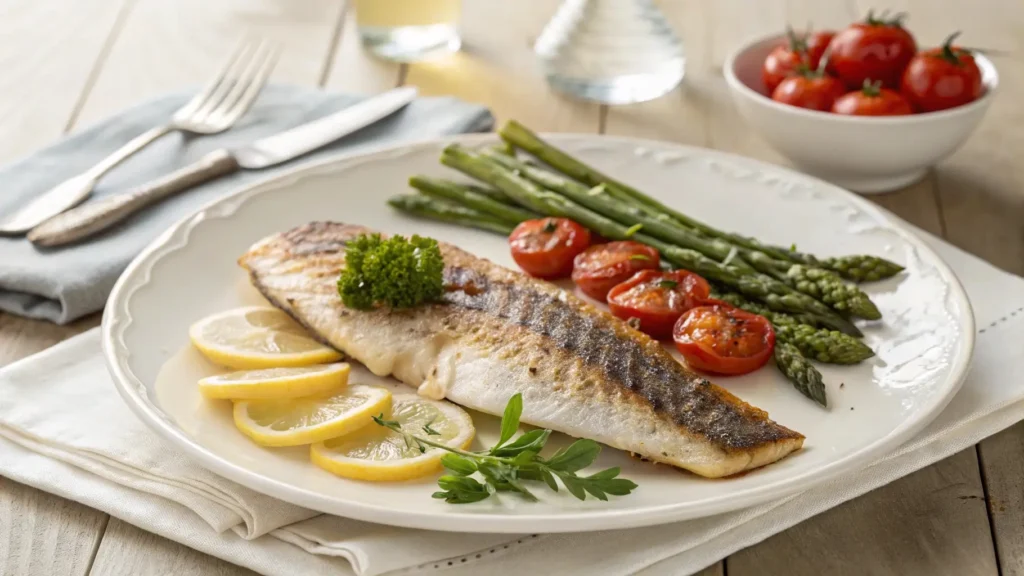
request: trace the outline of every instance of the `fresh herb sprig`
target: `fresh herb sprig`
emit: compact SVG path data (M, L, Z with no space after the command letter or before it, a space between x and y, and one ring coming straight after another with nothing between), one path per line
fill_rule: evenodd
M425 452L429 446L450 452L441 459L443 466L450 472L437 480L441 491L433 492L433 497L454 504L461 504L481 501L500 492L514 492L531 501L538 500L523 481L544 482L551 490L558 492L560 482L570 494L583 501L589 495L600 500L608 500L608 495L621 496L629 494L638 486L630 480L618 477L620 470L617 466L586 476L580 476L576 473L592 464L597 458L602 446L591 440L581 439L558 451L549 458L540 456L552 430L533 430L512 439L518 428L523 405L521 394L516 393L509 401L504 411L499 441L491 449L480 452L472 452L451 447L428 438L435 433L429 424L423 427L426 437L404 430L397 421L385 420L383 414L373 418L375 423L403 435L407 442ZM479 474L483 481L477 479L474 474Z

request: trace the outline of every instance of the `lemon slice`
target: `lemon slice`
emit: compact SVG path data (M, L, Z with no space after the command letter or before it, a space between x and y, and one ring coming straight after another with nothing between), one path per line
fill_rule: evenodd
M284 399L304 397L331 391L346 385L351 367L346 363L331 364L302 367L287 367L240 371L203 378L198 383L200 391L205 397L212 399Z
M282 311L267 307L245 307L226 311L206 318L192 325L189 334L193 345L210 360L220 365L239 370L302 366L332 362L342 359L341 355L336 351L315 341L303 328Z
M437 448L429 448L423 453L415 443L407 442L403 435L373 424L348 436L334 438L311 446L311 460L318 466L337 475L348 478L373 481L400 481L419 477L439 471L442 467L440 460L447 452ZM463 409L449 402L429 400L412 393L393 396L390 420L398 421L406 431L455 448L465 449L472 441L475 431L471 418ZM423 429L427 425L439 435L430 435Z
M233 413L236 426L257 443L266 446L291 446L315 443L353 432L372 423L372 417L382 412L387 413L391 406L391 393L383 388L361 385L354 385L332 394L288 400L255 400L235 402Z

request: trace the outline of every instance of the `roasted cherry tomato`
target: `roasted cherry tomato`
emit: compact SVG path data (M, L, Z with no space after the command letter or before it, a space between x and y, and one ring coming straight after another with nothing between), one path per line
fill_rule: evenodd
M779 46L772 50L766 58L762 70L762 78L768 94L771 94L774 90L785 78L798 72L801 67L809 69L816 69L825 50L834 35L833 32L826 31L798 36L790 27L787 31L787 43Z
M673 338L676 346L691 368L710 373L726 375L738 375L751 372L763 366L773 354L775 342L775 334L769 321L763 317L725 305L716 304L693 308L680 317L673 330Z
M663 339L671 336L673 326L680 316L690 309L701 304L710 294L710 287L707 281L697 274L683 270L665 272L653 270L645 270L635 274L626 281L615 286L608 292L607 301L611 311L616 316L625 320L636 318L639 322L639 329L657 339Z
M785 104L818 111L830 111L835 101L846 92L845 86L835 78L817 72L793 76L782 81L772 94L772 99Z
M916 44L912 35L901 26L902 14L888 20L884 14L879 18L875 18L870 12L866 21L853 24L835 35L831 42L828 67L851 89L860 88L867 79L882 81L884 87L898 89L903 71L916 52Z
M983 91L981 72L970 52L953 46L952 42L959 33L955 33L948 38L942 47L924 51L914 57L903 74L901 88L904 95L919 111L926 112L938 111L963 105L973 101L980 97Z
M609 291L616 285L627 280L637 272L648 269L657 270L660 263L659 252L655 249L635 241L615 241L591 247L576 257L572 273L572 279L585 294L604 303Z
M590 231L572 220L561 218L541 218L522 222L513 231L509 237L511 254L516 263L529 275L540 278L551 279L569 276L572 271L574 258L590 246Z
M913 110L906 98L898 92L881 87L880 81L872 82L866 80L863 89L850 92L837 99L833 105L832 112L845 115L872 116L887 116L912 114Z

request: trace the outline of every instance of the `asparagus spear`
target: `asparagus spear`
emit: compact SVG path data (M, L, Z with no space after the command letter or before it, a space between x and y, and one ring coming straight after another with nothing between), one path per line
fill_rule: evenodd
M821 373L803 356L795 345L785 341L777 341L774 352L774 359L778 368L793 384L802 394L824 406L828 406L824 384Z
M662 240L690 249L696 250L709 257L719 261L730 259L730 264L738 268L749 271L754 269L727 243L720 240L702 236L668 219L660 219L646 211L619 201L612 198L599 187L592 189L554 173L535 167L503 154L491 152L483 152L486 157L495 162L546 189L560 194L572 201L627 226L640 224L644 232Z
M575 181L500 153L483 152L489 159L545 188L563 195L575 202L623 224L641 224L645 233L680 246L698 251L708 257L746 270L755 269L786 283L798 291L812 296L844 314L874 320L881 318L881 313L867 295L856 287L847 284L839 277L830 271L798 265L788 261L778 260L758 251L736 246L720 238L709 237L672 219L663 213L655 213L644 207L613 197L603 184L591 189Z
M511 233L516 224L500 220L482 212L443 200L416 194L407 194L392 197L388 199L388 204L399 210L419 217L447 222L480 229L507 235Z
M820 302L775 279L729 265L716 262L696 251L679 247L645 234L637 233L635 227L621 224L553 192L541 188L528 180L485 157L470 152L456 145L450 145L442 155L442 163L499 188L520 204L544 215L570 218L607 238L617 240L633 239L656 248L668 262L697 273L709 279L728 285L744 295L761 300L773 310L812 314L822 325L859 337L861 332L851 323Z
M490 187L480 186L472 184L458 184L461 186L478 194L483 195L493 200L509 206L516 206L516 204L506 195L499 190Z
M508 143L529 153L564 174L592 187L604 183L613 195L623 199L628 198L651 209L668 214L682 224L712 237L720 238L740 247L758 251L777 259L828 269L847 279L857 281L882 279L898 274L904 267L879 257L867 255L859 255L823 259L791 249L765 244L756 239L719 230L669 207L629 185L615 180L545 142L534 133L514 120L510 120L498 133Z
M716 290L713 295L722 301L747 311L764 316L773 324L777 341L790 343L797 347L803 356L825 363L842 364L856 364L874 355L873 351L860 340L833 330L819 329L802 321L804 317L791 315L771 310L757 302L753 302L734 292Z
M512 206L499 202L468 187L452 181L421 176L412 176L409 181L409 185L428 196L460 204L514 225L526 220L539 217L534 213L516 206Z

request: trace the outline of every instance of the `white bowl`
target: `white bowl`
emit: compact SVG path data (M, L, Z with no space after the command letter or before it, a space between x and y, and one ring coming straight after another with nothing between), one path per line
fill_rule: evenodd
M926 175L928 168L957 150L977 126L991 102L998 85L997 71L991 61L983 55L974 54L982 74L985 91L979 99L966 105L944 111L893 117L869 117L847 116L805 109L774 102L768 95L761 77L762 64L769 52L784 40L783 34L745 44L729 56L724 66L724 74L734 101L745 119L774 147L803 171L851 190L863 193L877 193L895 190L916 182Z

